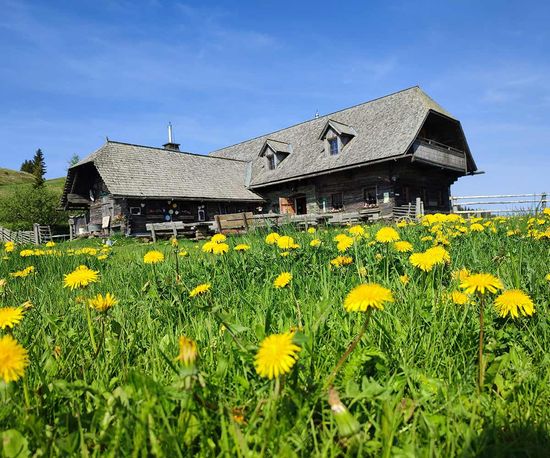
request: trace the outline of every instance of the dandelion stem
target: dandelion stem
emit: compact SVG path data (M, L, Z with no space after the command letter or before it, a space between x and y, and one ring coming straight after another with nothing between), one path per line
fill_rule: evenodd
M356 347L364 334L367 328L370 316L371 309L369 308L366 313L366 317L360 330L358 334L350 344L342 356L341 356L332 372L326 382L324 387L331 387L334 380L339 370L346 360Z
M23 377L23 389L24 393L25 405L28 410L30 410L30 397L29 392L27 375L25 374Z
M91 318L90 310L88 306L85 306L86 312L87 322L90 338L91 343L93 351L97 354L97 347L95 339L94 334L93 326Z
M478 378L478 388L481 393L484 381L483 349L484 325L484 296L481 296L480 305L479 315L480 327L479 335L478 362L479 369Z

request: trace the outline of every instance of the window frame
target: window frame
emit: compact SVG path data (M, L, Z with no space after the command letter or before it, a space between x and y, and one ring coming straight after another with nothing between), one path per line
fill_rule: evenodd
M332 156L337 156L340 152L340 143L338 138L337 136L335 137L327 138L329 154ZM335 145L335 149L334 151L333 145Z
M270 155L266 156L269 170L275 170L276 166L276 161L275 154Z
M334 193L331 193L330 198L331 196L331 207L333 210L337 210L344 209L344 203L343 192L338 192ZM335 205L335 196L339 196L340 204L339 206Z
M372 186L364 187L363 190L363 196L364 204L367 205L379 205L378 200L378 196L377 187L378 186L374 185ZM370 190L374 192L374 202L368 201L370 200L366 198Z

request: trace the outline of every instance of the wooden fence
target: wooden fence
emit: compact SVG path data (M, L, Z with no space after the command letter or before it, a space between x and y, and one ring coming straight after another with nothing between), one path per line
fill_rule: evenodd
M540 212L547 207L549 202L546 191L541 193L524 194L486 195L462 196L450 196L452 212L458 214L477 215L520 214L535 214Z
M23 244L37 244L45 243L52 240L51 230L49 226L43 226L35 224L32 231L13 231L0 226L0 241L5 242L10 241Z

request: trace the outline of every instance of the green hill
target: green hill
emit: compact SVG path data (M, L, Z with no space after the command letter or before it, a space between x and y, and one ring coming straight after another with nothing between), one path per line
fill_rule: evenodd
M32 184L34 178L32 174L8 169L4 168L0 168L0 198L21 186ZM65 181L65 177L46 180L45 185L50 189L61 195Z

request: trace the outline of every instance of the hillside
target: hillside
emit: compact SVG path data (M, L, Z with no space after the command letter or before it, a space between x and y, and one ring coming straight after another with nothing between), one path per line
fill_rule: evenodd
M27 173L4 168L0 168L0 198L4 196L16 188L33 182L33 178L32 174ZM46 186L50 189L58 193L61 195L65 181L65 177L46 180Z

